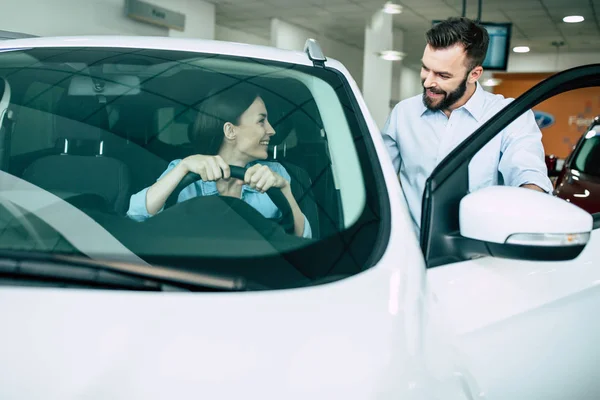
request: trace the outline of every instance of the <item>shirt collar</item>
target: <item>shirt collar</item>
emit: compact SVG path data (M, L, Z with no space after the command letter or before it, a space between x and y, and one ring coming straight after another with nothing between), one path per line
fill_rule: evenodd
M475 119L478 123L482 116L484 105L484 91L479 82L476 82L476 89L474 93L471 97L463 106Z
M419 104L420 106L420 116L423 116L426 112L430 111L429 110L425 105L423 101L423 95L421 95L421 100Z
M483 95L484 96L483 90L478 82L476 82L476 89L474 93L471 97L463 106L458 109L463 108L467 111L479 122L482 115L484 103ZM421 100L420 107L420 115L423 116L426 112L430 111Z

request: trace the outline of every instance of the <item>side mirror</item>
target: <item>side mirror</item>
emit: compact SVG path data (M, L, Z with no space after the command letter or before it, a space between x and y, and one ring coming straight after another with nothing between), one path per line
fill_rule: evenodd
M459 211L460 235L467 240L464 245L472 247L471 253L482 253L498 257L534 260L567 260L576 258L582 251L589 240L593 226L593 217L581 208L551 195L525 188L505 186L492 186L470 193L461 200Z

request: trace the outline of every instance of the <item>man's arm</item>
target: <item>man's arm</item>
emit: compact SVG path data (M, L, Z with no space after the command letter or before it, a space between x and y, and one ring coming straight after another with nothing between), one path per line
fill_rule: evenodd
M502 145L502 152L499 167L506 185L523 187L548 193L552 192L553 187L548 175L547 169L544 158L545 154L541 140L542 134L536 122L532 110L525 113L510 124L503 132Z
M534 184L524 184L520 186L522 187L543 192L545 193L546 191L538 186Z

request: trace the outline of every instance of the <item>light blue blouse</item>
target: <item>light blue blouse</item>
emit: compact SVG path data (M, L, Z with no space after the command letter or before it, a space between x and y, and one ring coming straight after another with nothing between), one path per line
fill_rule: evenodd
M276 219L280 218L282 214L266 193L263 193L244 184L242 187L241 199L261 213L265 217L271 219ZM198 180L185 188L181 191L178 197L178 203L198 196L204 196L219 195L215 181L206 181ZM146 194L149 188L148 187L131 196L129 210L128 208L127 216L137 221L142 221L151 217L146 207ZM248 165L248 167L256 163L266 165L273 171L280 175L289 182L291 182L291 178L285 168L280 163L265 161L257 161ZM312 238L312 231L309 223L305 215L303 238ZM176 166L182 160L178 159L171 162L168 167L158 179L160 179Z

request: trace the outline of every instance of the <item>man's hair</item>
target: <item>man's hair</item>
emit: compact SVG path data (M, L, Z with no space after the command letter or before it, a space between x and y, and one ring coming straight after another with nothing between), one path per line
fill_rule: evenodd
M469 63L467 66L469 71L477 66L481 66L485 58L489 42L489 36L486 29L474 21L464 17L452 17L438 23L428 30L426 34L427 44L435 49L444 49L459 44L465 49Z

